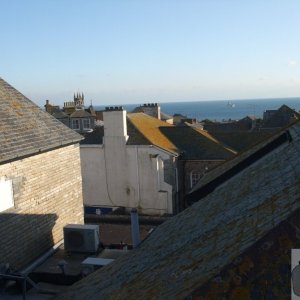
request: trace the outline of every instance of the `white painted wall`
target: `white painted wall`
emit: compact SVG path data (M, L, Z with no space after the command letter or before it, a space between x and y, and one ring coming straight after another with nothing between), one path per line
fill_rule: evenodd
M163 160L171 157L161 150L151 146L126 146L124 152L120 154L115 151L118 148L110 149L105 145L81 145L81 154L84 206L90 206L138 208L140 213L151 214L156 214L173 213L173 194L174 190L172 186L164 181Z
M169 184L164 181L164 165L163 161L173 158L172 154L165 151L154 146L146 146L142 145L134 146L125 144L128 139L126 125L126 111L109 111L104 113L104 122L105 126L104 141L103 145L81 145L81 155L84 205L86 206L138 208L140 213L151 214L161 214L174 212L173 198L174 188Z

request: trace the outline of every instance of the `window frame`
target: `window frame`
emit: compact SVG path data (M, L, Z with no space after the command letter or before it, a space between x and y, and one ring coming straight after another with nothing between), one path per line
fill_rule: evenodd
M86 118L82 120L83 125L83 129L86 130L91 129L91 120L88 118ZM85 126L85 121L89 122L88 123L88 127Z
M78 119L71 119L71 125L73 130L80 130L80 120ZM74 126L75 123L77 125L78 123L78 127L76 126Z

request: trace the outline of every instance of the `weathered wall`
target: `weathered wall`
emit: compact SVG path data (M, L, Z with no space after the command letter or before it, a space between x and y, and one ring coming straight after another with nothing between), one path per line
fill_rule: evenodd
M184 299L194 290L209 280L242 253L300 207L299 197L300 193L300 125L295 125L289 130L293 139L291 143L286 142L257 161L221 185L213 192L192 206L163 224L156 229L151 236L142 243L139 248L112 264L92 274L86 279L74 285L68 292L57 299L79 299L83 296L90 299L126 299L130 298L143 299Z
M170 156L163 151L151 146L131 146L125 145L113 146L105 144L103 145L81 145L82 176L83 178L83 193L84 205L89 206L94 206L123 207L128 208L137 207L141 213L150 214L161 214L173 212L173 194L175 182L171 185L165 182L163 169L164 167L164 160L169 160ZM168 162L169 172L175 173L174 166Z
M63 226L69 223L83 223L82 182L81 177L79 145L72 145L41 154L7 164L0 165L0 177L4 176L8 179L12 179L15 205L15 207L4 212L0 213L0 238L1 242L0 253L0 263L10 263L13 268L20 268L36 258L53 245L63 239Z

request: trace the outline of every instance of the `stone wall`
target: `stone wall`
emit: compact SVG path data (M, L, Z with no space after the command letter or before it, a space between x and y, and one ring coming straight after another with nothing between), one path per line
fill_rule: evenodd
M53 245L63 239L63 226L69 223L83 223L82 182L81 175L79 149L79 145L72 145L41 154L32 156L28 158L5 164L0 165L0 177L5 177L12 180L14 197L15 207L0 213L0 238L1 242L0 255L0 263L10 263L12 268L17 269L26 265L36 258Z

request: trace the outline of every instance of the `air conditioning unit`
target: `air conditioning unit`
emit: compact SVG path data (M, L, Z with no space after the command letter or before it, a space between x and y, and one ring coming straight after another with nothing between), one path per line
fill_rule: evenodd
M69 224L63 227L64 233L64 250L71 252L85 252L90 253L97 252L100 243L99 226L97 225L91 225L73 224Z

